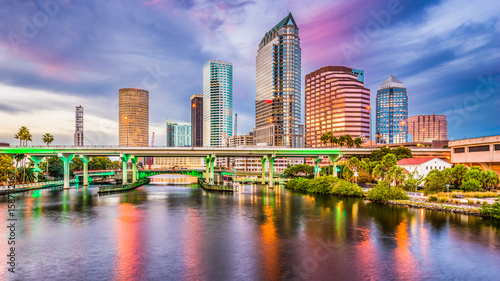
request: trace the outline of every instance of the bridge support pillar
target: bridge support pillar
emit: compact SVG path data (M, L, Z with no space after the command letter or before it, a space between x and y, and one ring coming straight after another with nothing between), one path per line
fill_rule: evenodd
M79 157L81 160L83 164L83 187L88 186L88 178L89 180L88 171L88 164L90 161L91 160L90 157L84 155L80 155Z
M122 184L126 185L128 182L128 177L127 179L128 173L128 160L130 159L130 155L126 154L122 154L121 153L120 158L122 162L122 169L123 177Z
M40 171L39 167L39 163L42 161L44 157L30 155L29 157L32 162L33 162L35 167L34 170L35 182L38 182L38 172Z
M64 183L63 188L65 189L69 189L70 187L70 172L69 165L73 158L74 158L74 154L59 153L58 156L63 162L64 174Z
M203 176L206 182L210 181L209 180L210 168L210 156L207 156L203 159L205 160L205 164L206 168L204 174L203 172Z
M267 159L268 158L264 156L260 158L262 170L262 176L261 174L262 179L261 184L264 185L265 183L266 178L265 175L265 166Z
M315 157L311 160L313 160L315 166L314 173L314 177L316 178L320 176L320 169L318 165L319 165L320 162L321 164L322 158L320 157Z
M333 175L336 177L338 177L337 170L337 162L342 158L343 154L341 153L337 155L330 155L328 156L333 166Z
M269 162L269 187L272 188L274 187L274 170L273 163L274 165L275 156L273 155L268 155L267 158Z
M213 185L215 183L214 170L216 156L215 155L211 155L210 162L210 181Z
M138 179L138 170L137 166L138 158L135 156L131 156L130 159L132 164L133 174L132 178L132 182L136 182Z

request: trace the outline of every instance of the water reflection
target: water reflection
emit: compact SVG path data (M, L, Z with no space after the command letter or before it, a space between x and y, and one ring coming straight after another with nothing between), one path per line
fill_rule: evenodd
M15 277L19 280L57 280L63 277L67 280L168 280L214 280L283 279L334 280L469 279L494 280L500 273L500 236L498 224L478 218L370 203L361 199L307 194L286 190L281 187L271 189L257 185L245 185L235 194L207 192L193 186L151 186L141 187L129 192L102 196L97 194L95 187L64 190L42 190L17 194L17 203L19 223L18 241L20 246L18 254L23 263ZM6 221L7 205L6 198L1 198L0 219ZM0 270L0 281L10 278L5 267ZM0 243L0 251L7 252L6 243Z

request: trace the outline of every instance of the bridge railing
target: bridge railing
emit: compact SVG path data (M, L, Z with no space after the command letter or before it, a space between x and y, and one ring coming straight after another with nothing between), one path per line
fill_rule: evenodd
M22 184L15 184L15 188L17 189L35 187L39 187L47 185L54 185L54 184L58 185L58 184L62 185L64 184L64 180L58 180L56 181L50 181L38 182ZM9 187L7 186L0 186L0 190L6 189ZM76 179L72 179L71 181L70 179L70 183L74 183Z

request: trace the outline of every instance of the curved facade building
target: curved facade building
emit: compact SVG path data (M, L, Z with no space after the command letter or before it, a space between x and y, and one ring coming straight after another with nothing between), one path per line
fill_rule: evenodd
M300 123L301 119L301 54L299 30L291 13L264 35L260 43L256 60L256 111L254 143L265 143L270 146L303 147L303 127Z
M149 132L149 92L145 90L133 88L124 88L119 90L119 146L131 147L135 146L146 147L148 146Z
M370 100L370 90L364 87L364 71L341 66L326 66L306 75L305 79L306 83L305 94L305 143L306 147L329 147L331 144L323 144L320 139L322 135L328 132L332 132L337 137L342 135L349 134L353 138L364 136L368 140L370 133L370 114L369 110Z

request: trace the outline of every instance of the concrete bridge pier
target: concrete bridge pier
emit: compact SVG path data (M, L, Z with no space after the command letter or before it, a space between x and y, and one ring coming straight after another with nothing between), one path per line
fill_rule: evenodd
M205 157L206 173L205 171L204 177L206 182L214 184L214 165L216 157L216 156L212 154Z
M261 157L260 159L262 166L262 182L261 182L263 186L265 183L266 178L265 175L265 166L267 159L267 157Z
M336 177L338 177L337 171L336 166L337 168L337 164L336 163L342 158L343 154L341 153L337 154L339 155L330 155L328 156L333 166L333 175Z
M315 157L311 160L313 160L315 166L314 173L314 177L316 178L320 176L319 162L320 164L322 160L322 158L320 157Z
M38 172L40 171L39 166L39 164L44 158L45 157L37 156L30 155L29 157L32 162L33 162L35 167L34 170L35 182L38 182Z
M130 158L130 155L126 154L122 154L120 155L120 159L122 162L122 173L123 175L122 184L126 185L128 182L127 173L128 175L128 162Z
M91 158L87 156L83 155L80 155L79 157L81 160L83 164L83 186L88 186L88 177L89 179L88 172L88 163L90 162Z
M275 155L269 155L268 154L267 159L269 162L269 187L272 188L274 187L274 179L273 181L274 168L273 166L275 158Z
M74 154L60 153L58 153L58 157L63 161L64 175L64 183L63 188L65 189L69 189L70 187L70 172L69 165L73 158L74 158Z
M132 177L132 182L136 182L138 179L138 170L137 166L138 158L135 156L131 156L130 158L132 165L133 172Z

